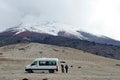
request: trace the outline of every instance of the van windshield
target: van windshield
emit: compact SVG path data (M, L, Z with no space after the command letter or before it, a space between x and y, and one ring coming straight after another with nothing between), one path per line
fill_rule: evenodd
M56 61L39 61L39 65L42 66L52 66L56 65Z
M35 61L30 65L32 66L37 65L37 61Z

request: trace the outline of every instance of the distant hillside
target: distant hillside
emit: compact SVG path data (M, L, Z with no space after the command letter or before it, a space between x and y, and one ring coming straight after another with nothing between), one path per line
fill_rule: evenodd
M83 60L88 61L94 61L94 60L102 62L102 60L109 61L114 60L112 59L111 59L95 55L88 53L90 52L85 52L85 51L72 48L66 47L61 47L53 45L44 44L38 43L18 43L20 44L5 45L7 46L0 47L0 54L1 52L0 56L1 58L5 57L4 58L8 57L10 58L25 59L33 59L37 57L56 57L62 60L66 59L67 60L78 60L85 61Z
M0 37L0 46L3 46L11 44L23 43L36 42L45 44L49 44L53 45L62 46L69 47L85 51L86 52L87 52L97 55L107 57L109 58L120 59L120 47L118 46L103 44L92 42L85 40L75 39L63 37L58 36L54 36L46 34L42 34L40 35L39 33L39 36L37 32L36 34L38 35L33 35L25 37L20 36L22 35L16 36L10 36L12 35L7 36L4 36ZM25 34L21 34L23 35Z
M105 44L101 44L97 43L84 40L75 39L71 39L60 37L56 37L53 36L45 38L43 43L48 44L56 45L61 46L69 47L85 51L96 55L107 57L116 59L120 59L120 47L118 46L109 45Z

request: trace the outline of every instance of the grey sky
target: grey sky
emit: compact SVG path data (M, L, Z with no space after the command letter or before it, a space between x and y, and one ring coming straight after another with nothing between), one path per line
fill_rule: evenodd
M10 27L16 26L17 25L24 21L28 20L33 19L37 21L42 20L52 21L56 21L67 24L74 25L75 27L79 27L84 30L95 34L100 34L105 35L111 37L115 39L119 39L120 41L120 35L119 37L120 31L119 32L120 21L120 0L0 0L0 31Z

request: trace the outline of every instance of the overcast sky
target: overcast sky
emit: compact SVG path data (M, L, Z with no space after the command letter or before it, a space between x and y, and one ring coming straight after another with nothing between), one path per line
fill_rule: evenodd
M13 27L19 24L25 20L28 20L33 19L39 21L43 20L52 21L56 21L67 24L74 25L75 27L79 27L81 29L95 34L99 34L107 36L115 39L120 40L120 0L0 0L0 31L10 27Z

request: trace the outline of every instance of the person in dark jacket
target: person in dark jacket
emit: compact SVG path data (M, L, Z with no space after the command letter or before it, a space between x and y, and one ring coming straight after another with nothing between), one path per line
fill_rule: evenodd
M65 65L61 64L61 70L63 74L64 72L64 66Z
M69 69L68 65L65 65L66 74L67 72L68 74L68 67Z

